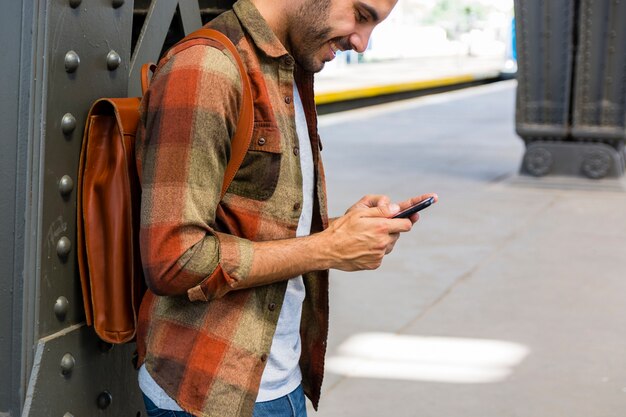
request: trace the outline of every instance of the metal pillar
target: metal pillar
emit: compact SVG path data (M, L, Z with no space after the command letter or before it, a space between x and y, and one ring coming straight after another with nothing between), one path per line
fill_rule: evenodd
M0 391L0 416L18 415L22 401L25 376L24 335L29 326L23 324L23 311L25 288L23 277L26 248L29 239L25 234L25 213L29 198L26 189L32 189L27 181L29 146L28 140L31 127L27 122L30 113L29 98L31 91L30 75L32 68L30 57L32 42L32 1L3 3L0 18L0 38L5 46L3 54L3 64L0 68L0 190L2 196L0 200L0 264L0 359L0 374L2 378L2 387Z
M91 328L86 327L74 246L76 231L76 176L84 122L91 103L99 97L121 97L138 91L137 69L144 60L156 61L167 46L215 15L232 5L232 1L194 0L134 0L24 0L3 3L0 15L0 38L6 46L0 71L0 189L3 196L0 200L0 352L0 416L138 416L144 414L132 359L134 344L114 346L101 342Z
M526 152L522 162L521 173L538 177L547 175L582 176L593 179L622 177L626 169L624 146L626 135L624 119L626 112L626 58L623 21L626 17L626 6L617 0L556 0L547 2L538 0L515 0L518 59L518 86L516 120L516 130L526 143Z

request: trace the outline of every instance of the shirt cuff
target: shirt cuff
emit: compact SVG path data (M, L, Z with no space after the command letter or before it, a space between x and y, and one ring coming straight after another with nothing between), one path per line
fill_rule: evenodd
M237 288L240 282L244 281L249 274L252 266L253 250L253 245L251 241L228 234L218 232L214 232L219 242L219 263L213 272L199 284L191 288L187 292L190 301L207 301L224 296L228 292Z

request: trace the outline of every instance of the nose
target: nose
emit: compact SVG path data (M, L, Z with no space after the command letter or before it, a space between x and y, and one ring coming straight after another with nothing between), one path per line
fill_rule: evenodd
M358 53L362 53L366 50L372 30L370 29L364 29L353 33L350 35L349 40L352 49Z

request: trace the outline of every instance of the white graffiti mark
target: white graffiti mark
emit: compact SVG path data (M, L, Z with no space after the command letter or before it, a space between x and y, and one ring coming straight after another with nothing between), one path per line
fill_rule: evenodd
M52 254L52 250L55 250L58 239L67 231L68 224L64 220L62 216L58 216L50 225L46 236L47 250L47 255L49 259Z

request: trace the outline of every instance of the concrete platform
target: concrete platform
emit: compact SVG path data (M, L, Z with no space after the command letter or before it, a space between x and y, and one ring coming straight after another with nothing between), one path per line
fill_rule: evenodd
M445 56L443 57L427 57L358 64L328 66L315 77L316 102L320 105L349 100L368 98L383 95L402 93L410 91L440 88L458 84L465 84L473 82L498 78L504 62L502 57Z
M366 193L385 193L397 200L425 192L439 192L440 202L422 213L421 220L410 233L404 235L378 271L353 273L331 272L331 329L326 377L319 413L309 409L309 416L330 417L557 417L623 417L626 405L626 192L590 187L587 180L580 188L571 180L566 188L542 187L516 180L524 145L514 132L514 80L466 90L322 117L320 130L324 148L331 215L338 215Z

